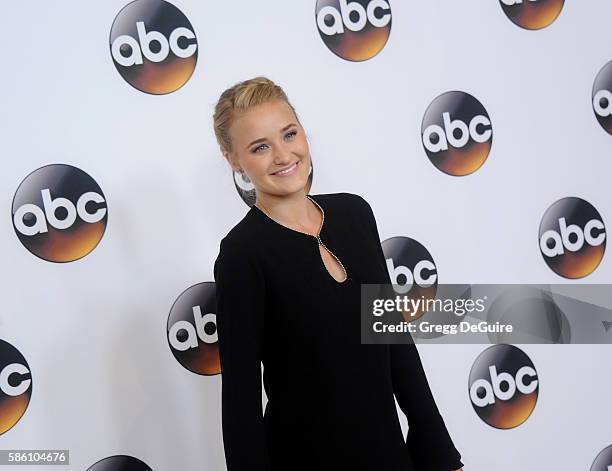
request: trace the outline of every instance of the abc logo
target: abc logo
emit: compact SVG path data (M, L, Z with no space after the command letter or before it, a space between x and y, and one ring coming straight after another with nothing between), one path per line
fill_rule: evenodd
M612 135L612 61L610 61L602 68L596 77L593 85L592 94L592 104L595 115L598 121L605 131Z
M185 368L195 373L203 375L215 375L220 373L220 364L216 318L215 282L204 282L192 286L183 292L174 303L169 314L167 325L167 336L170 348L177 361Z
M342 58L351 61L363 61L371 58L380 52L387 42L391 28L391 10L389 2L384 0L317 0L315 13L317 26L322 40L333 53Z
M110 39L111 55L116 68L120 74L130 85L143 92L158 95L170 93L182 87L190 78L195 68L197 60L197 40L192 25L186 17L177 7L163 0L135 0L123 8L116 17L111 28Z
M482 166L489 154L492 144L493 131L490 119L487 112L481 103L471 95L460 91L451 91L443 94L434 99L427 109L424 115L421 128L422 140L425 151L431 162L441 171L454 176L462 176L470 174Z
M87 471L103 471L118 470L141 471L153 471L150 467L142 461L134 457L126 455L115 455L103 459L97 462L88 468Z
M563 277L573 279L585 277L594 271L602 260L605 251L606 241L606 231L601 215L591 204L581 198L573 197L567 197L557 201L550 206L545 213L540 224L539 233L539 241L540 249L546 263L554 272Z
M405 294L409 293L411 298L420 298L431 299L435 297L438 284L437 268L429 251L421 244L415 240L407 237L393 237L381 242L391 283L395 292L399 294ZM404 316L407 321L414 321L423 315L424 311L415 314L408 317L406 312Z
M604 449L598 454L591 467L589 471L612 471L612 444Z
M242 200L250 207L254 205L256 200L256 194L255 187L247 176L247 175L241 172L233 171L233 178L235 187ZM313 176L313 165L311 159L311 165L307 182L304 193L309 194L312 184Z
M501 7L508 18L515 24L525 29L532 30L536 30L544 28L548 26L556 20L564 6L564 0L500 0Z
M523 351L513 345L502 344L491 346L479 355L471 369L469 379L469 396L474 409L479 417L487 424L500 429L508 429L516 427L524 423L534 410L537 400L539 389L539 383L537 373L531 360Z
M30 252L42 259L53 262L68 262L80 259L91 252L101 240L107 224L107 209L105 197L99 186L87 173L73 166L62 164L54 164L42 167L29 174L18 187L13 200L12 209L13 226L20 241Z
M29 366L21 353L13 346L4 340L0 340L0 435L11 429L21 419L27 408L31 397L32 389L32 378Z

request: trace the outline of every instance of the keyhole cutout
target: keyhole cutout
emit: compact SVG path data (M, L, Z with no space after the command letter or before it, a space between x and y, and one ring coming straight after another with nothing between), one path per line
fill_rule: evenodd
M331 252L323 245L319 243L319 248L321 257L323 261L325 267L328 272L336 282L340 283L344 282L347 278L347 274L343 267L340 263Z

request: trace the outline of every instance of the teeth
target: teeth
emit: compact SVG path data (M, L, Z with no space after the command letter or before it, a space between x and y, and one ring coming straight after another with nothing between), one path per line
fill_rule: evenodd
M296 163L289 168L285 170L276 172L274 173L280 175L285 174L293 170L293 168L298 164Z

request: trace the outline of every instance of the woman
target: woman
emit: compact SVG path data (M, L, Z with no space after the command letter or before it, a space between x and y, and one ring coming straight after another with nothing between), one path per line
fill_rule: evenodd
M233 170L245 173L256 189L256 203L220 242L220 251L214 266L217 295L217 321L222 377L222 422L227 471L362 470L366 471L457 470L463 466L433 399L415 345L361 345L360 340L360 283L390 283L374 216L368 203L358 195L347 193L305 194L311 161L305 131L282 89L263 76L239 83L223 92L214 111L214 129L221 151ZM393 395L409 421L408 437L404 443ZM262 415L261 362L264 366L263 380L268 402Z

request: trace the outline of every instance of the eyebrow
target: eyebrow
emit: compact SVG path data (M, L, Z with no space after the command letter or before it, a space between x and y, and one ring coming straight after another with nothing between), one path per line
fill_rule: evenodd
M258 139L253 141L246 146L247 149L251 147L254 144L266 141L266 138L260 138ZM294 123L291 123L289 124L280 130L280 134L284 132L293 126L298 126Z

